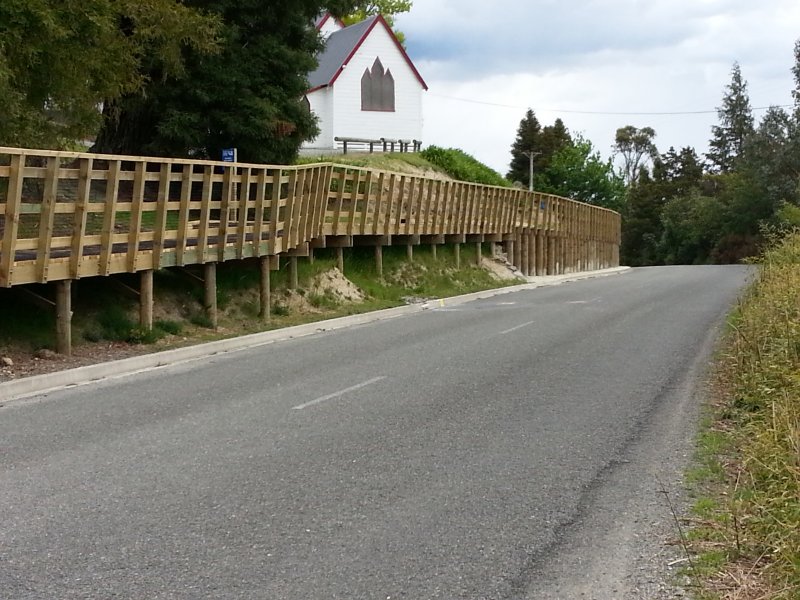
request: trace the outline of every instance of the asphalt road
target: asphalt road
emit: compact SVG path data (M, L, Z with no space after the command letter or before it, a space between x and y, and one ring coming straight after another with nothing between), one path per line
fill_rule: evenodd
M7 404L0 411L0 598L113 598L396 599L614 598L638 594L632 574L636 539L651 526L646 508L656 503L652 477L680 458L673 455L691 435L695 412L694 381L708 357L715 329L748 279L745 267L683 267L634 270L628 274L527 291L239 352Z

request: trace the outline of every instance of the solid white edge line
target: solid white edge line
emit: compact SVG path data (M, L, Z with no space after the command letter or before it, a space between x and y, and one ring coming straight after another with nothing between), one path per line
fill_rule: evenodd
M309 402L293 407L293 410L301 410L342 396L346 394L368 386L374 384L387 378L386 376L380 376L361 383L333 393L318 398Z
M535 321L532 321L525 323L505 331L500 332L500 335L505 335L511 333L529 326L535 323Z

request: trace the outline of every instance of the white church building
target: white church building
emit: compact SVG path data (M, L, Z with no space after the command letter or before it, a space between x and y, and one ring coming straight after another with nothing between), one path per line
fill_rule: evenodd
M309 75L310 88L306 95L310 110L317 116L320 133L317 138L302 145L305 151L331 151L341 146L335 138L414 140L422 140L422 94L428 87L395 35L382 16L377 15L359 23L346 27L337 19L326 14L317 19L316 26L325 40L325 48L318 57L319 67Z

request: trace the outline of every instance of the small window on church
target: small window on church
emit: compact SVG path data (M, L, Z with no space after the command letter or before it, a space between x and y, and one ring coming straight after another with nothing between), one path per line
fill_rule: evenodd
M395 112L395 84L393 76L389 70L385 70L379 59L376 60L371 69L367 69L362 77L361 84L361 89L362 111L374 111Z

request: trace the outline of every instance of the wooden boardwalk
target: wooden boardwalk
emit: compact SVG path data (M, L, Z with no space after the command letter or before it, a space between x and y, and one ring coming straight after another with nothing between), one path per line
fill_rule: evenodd
M453 181L447 181L328 163L299 166L282 166L47 151L0 147L0 287L56 282L121 273L143 273L145 282L154 269L204 264L207 275L217 262L261 257L265 269L275 268L281 257L307 256L316 248L373 245L379 259L382 246L428 244L503 243L510 261L527 274L554 274L618 266L621 218L613 211L546 194Z

